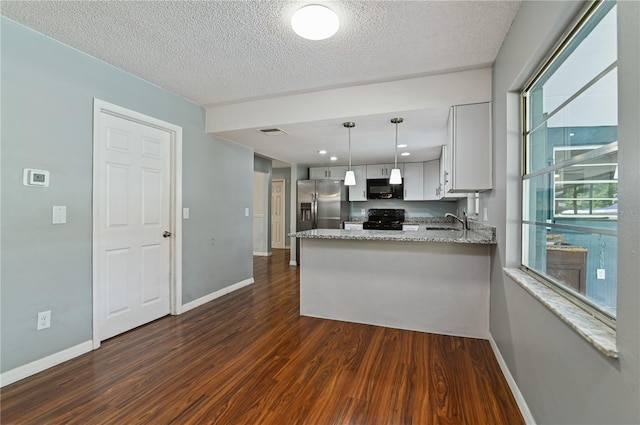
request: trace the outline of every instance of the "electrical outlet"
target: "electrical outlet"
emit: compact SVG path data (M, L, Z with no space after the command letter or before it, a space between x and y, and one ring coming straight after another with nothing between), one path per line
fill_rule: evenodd
M51 317L51 311L49 310L49 311L38 312L37 329L38 331L41 330L45 329L50 327Z
M604 280L606 278L605 269L597 269L597 279L600 280Z

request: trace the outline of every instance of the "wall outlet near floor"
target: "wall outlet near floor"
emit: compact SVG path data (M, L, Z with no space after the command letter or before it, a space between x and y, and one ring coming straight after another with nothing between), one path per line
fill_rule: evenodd
M604 280L606 278L605 269L597 269L597 279L600 280Z
M51 311L49 310L47 311L40 312L38 313L37 326L37 331L39 331L50 327L51 317Z

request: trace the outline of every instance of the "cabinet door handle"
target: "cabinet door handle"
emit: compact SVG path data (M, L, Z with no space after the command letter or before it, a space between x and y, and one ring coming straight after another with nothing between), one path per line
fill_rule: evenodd
M381 168L381 176L384 176L385 175L384 168Z
M332 177L332 171L330 170L328 170L328 177Z
M404 192L404 196L406 199L407 195L407 191L405 188Z
M363 190L363 198L366 198L366 192L367 191Z
M328 176L327 173L328 173L326 169L324 172L325 178L329 177Z

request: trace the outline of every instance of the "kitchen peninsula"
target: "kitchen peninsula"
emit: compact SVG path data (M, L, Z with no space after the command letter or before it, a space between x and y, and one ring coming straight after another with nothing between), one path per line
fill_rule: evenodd
M421 223L418 231L395 231L316 229L290 234L301 241L300 301L301 315L428 332L479 338L489 338L489 278L491 245L496 243L495 228L471 221L469 230L455 229L454 222L433 218L429 223Z

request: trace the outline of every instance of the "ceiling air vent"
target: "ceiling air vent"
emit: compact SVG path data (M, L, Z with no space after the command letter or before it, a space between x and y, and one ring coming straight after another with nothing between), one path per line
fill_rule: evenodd
M260 129L256 130L266 135L281 135L288 134L283 130L279 128L266 128L262 129Z

